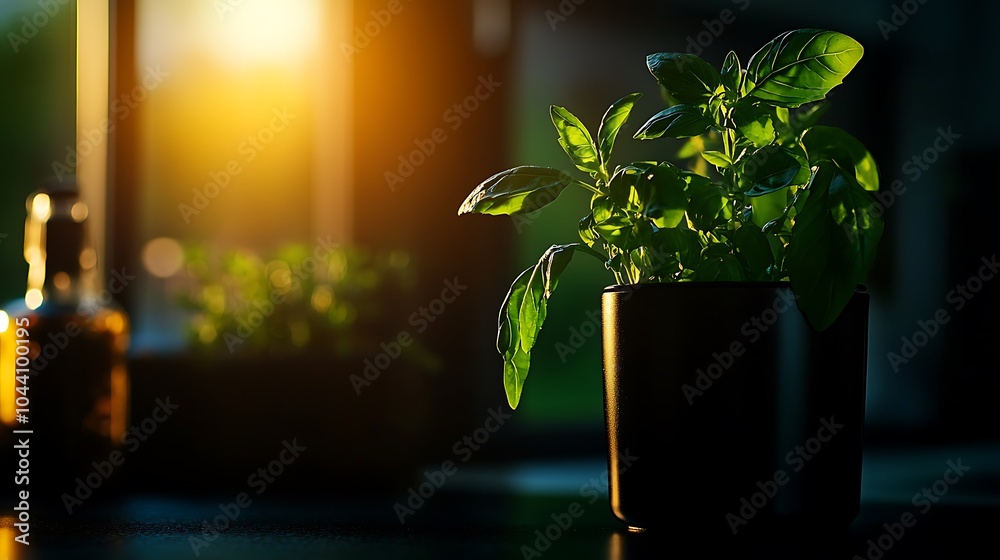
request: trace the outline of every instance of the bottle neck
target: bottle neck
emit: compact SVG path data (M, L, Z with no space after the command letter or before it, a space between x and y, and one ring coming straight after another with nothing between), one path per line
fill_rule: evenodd
M79 301L84 287L84 271L93 266L92 251L86 250L84 220L76 218L63 208L70 202L54 200L48 211L30 211L26 223L25 246L25 258L29 265L27 288L25 301L29 308L36 308L44 301L63 304L69 304Z

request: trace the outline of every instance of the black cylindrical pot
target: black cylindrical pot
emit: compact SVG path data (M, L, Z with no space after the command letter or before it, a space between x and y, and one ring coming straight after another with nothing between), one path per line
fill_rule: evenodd
M737 535L798 523L844 528L852 523L859 510L866 384L869 296L859 287L833 325L820 332L810 326L798 308L788 282L738 283L719 282L609 286L602 294L604 389L609 452L610 498L613 513L630 527Z

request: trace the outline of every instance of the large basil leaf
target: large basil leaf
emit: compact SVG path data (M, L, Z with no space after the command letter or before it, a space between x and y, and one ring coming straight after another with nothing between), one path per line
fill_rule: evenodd
M837 32L814 29L801 29L783 33L756 52L749 62L747 78L753 85L746 94L778 106L791 107L823 99L830 90L841 83L843 79L854 67L864 54L862 45L849 36Z
M793 290L798 298L799 307L816 330L824 330L836 319L870 269L883 227L869 194L851 177L835 166L820 166L808 188L810 193L801 211L795 218L790 242L785 260Z
M581 184L576 179L561 171L551 168L528 166L520 166L499 173L485 180L470 193L458 210L459 215L470 213L497 215L508 215L533 212L554 201L565 188L572 184Z

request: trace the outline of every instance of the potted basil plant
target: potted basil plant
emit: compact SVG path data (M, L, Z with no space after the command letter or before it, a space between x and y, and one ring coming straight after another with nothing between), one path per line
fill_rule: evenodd
M861 60L864 48L851 37L830 30L796 29L775 37L744 62L731 51L719 69L691 54L664 52L648 55L647 65L668 105L637 129L635 140L682 139L675 160L611 163L616 140L641 93L633 93L611 103L594 134L565 107L549 108L559 143L584 179L550 167L520 166L493 175L477 186L460 206L459 214L513 215L538 211L570 187L591 192L590 212L579 221L577 242L555 244L516 278L500 309L497 347L503 358L503 382L510 407L518 405L550 299L566 266L576 252L601 260L614 280L602 293L603 365L611 507L616 516L633 528L676 526L679 517L691 528L732 535L803 520L846 526L856 517L859 505L867 355L868 297L863 285L874 259L883 226L871 195L880 185L875 159L858 139L838 127L818 125L825 98ZM636 459L627 469L618 460L625 453Z

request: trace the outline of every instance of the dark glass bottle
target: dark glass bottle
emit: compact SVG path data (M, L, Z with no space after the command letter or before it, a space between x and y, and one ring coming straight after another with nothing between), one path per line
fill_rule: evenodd
M88 240L87 221L88 210L74 184L43 188L28 196L24 254L29 266L26 296L8 303L0 313L0 426L3 430L5 465L17 466L15 472L2 474L14 484L2 498L13 507L21 503L26 490L33 515L59 516L76 513L114 494L114 479L124 462L123 437L129 422L129 376L126 365L130 328L129 316L115 303L110 287L96 285L97 255Z

